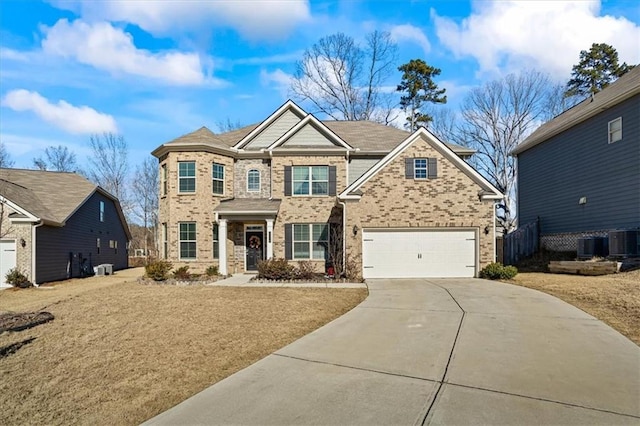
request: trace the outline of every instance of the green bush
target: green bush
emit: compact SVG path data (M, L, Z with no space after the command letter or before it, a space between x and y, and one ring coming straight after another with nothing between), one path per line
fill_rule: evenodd
M145 276L155 281L164 281L169 278L169 273L173 266L171 262L164 260L158 260L151 262L145 266Z
M214 265L210 265L205 271L205 275L209 277L219 276L219 271L218 266Z
M183 279L187 280L191 278L191 273L189 273L189 266L183 266L181 267L176 269L173 273L173 277L177 279Z
M15 287L22 288L28 288L34 285L29 281L28 277L17 268L13 268L7 272L5 277L7 283Z
M302 280L307 280L315 278L316 276L315 266L313 262L309 261L300 261L296 270L296 278Z
M518 271L516 267L512 266L505 266L500 263L492 263L483 268L480 272L480 278L491 279L489 280L508 279L512 279L517 275Z
M258 273L257 278L271 280L288 280L296 278L297 268L289 263L286 259L275 259L275 258L258 262Z

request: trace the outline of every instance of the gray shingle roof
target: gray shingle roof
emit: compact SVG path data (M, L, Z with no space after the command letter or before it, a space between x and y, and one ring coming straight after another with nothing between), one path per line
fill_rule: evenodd
M595 95L585 100L542 125L537 129L514 149L512 154L519 154L582 122L611 107L618 104L631 97L640 93L640 67L636 67Z
M215 212L222 213L240 213L263 212L271 212L276 213L278 212L281 200L269 199L256 199L237 198L223 201L214 209Z
M43 220L59 224L63 224L74 211L96 190L97 186L78 174L73 173L12 169L0 169L0 194L27 211Z
M410 132L393 127L370 121L343 121L327 120L321 122L352 147L359 148L362 153L371 152L389 152L409 136ZM205 127L177 138L161 146L167 147L178 146L186 148L190 146L207 145L224 149L228 149L237 143L261 123L257 123L235 130L220 134L215 134ZM469 148L449 143L444 143L455 152L461 154L471 154L476 151ZM160 147L153 152L159 151Z

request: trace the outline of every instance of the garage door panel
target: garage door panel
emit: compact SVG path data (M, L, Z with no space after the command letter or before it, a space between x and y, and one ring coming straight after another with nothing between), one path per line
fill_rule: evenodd
M426 277L473 277L475 273L476 248L475 231L471 230L410 230L379 231L369 230L363 230L363 277L368 278L403 278Z

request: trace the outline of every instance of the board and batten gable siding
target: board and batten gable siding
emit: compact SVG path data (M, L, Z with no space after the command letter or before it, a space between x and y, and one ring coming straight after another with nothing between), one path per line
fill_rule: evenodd
M350 159L348 167L348 185L352 184L356 180L360 177L368 170L383 158L381 157L376 157L374 158L354 158Z
M101 194L96 192L69 218L63 227L42 226L36 229L36 279L38 283L67 279L67 266L69 259L69 253L73 253L73 277L79 276L78 252L88 259L90 253L92 266L106 263L113 264L114 270L128 268L127 239L125 229L119 217L115 203L110 199ZM104 222L100 222L100 201L104 201L105 207ZM117 241L117 254L115 248L110 248L109 240ZM97 237L101 240L100 254L97 253Z
M518 211L519 223L523 225L540 218L541 233L546 234L631 228L640 226L640 94L629 99L523 152L518 155ZM608 144L608 122L622 116L622 140ZM586 204L579 204L581 197L586 197Z
M296 114L291 111L286 111L251 141L249 143L245 148L251 150L266 148L272 144L294 126L301 120Z

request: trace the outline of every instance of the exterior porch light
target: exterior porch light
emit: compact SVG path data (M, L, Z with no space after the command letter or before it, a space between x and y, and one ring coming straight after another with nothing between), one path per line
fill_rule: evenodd
M356 226L358 225L354 225L352 231L353 231L353 235L356 236L358 232L359 228Z

